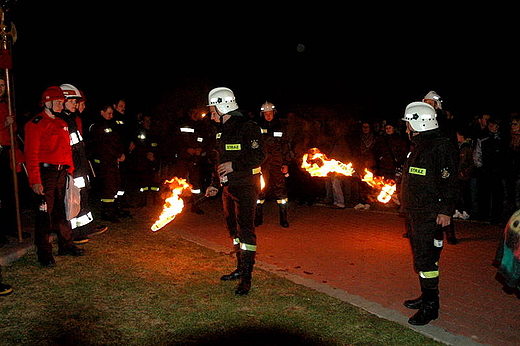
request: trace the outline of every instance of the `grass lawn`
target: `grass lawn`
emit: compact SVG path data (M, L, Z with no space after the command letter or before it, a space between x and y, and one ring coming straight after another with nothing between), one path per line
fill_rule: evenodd
M149 230L151 224L150 217L140 216L117 225L112 225L107 233L94 237L84 247L88 253L83 257L56 257L57 268L40 268L35 252L31 251L4 269L4 281L14 287L15 293L0 298L0 345L400 345L442 345L399 324L379 318L342 301L297 284L266 271L256 269L253 274L253 288L248 296L234 296L235 283L219 281L220 276L234 269L234 257L198 246L166 230L154 233Z

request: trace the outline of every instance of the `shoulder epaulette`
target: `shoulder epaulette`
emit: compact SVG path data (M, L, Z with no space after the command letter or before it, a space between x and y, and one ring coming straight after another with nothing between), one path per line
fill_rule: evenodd
M32 121L33 123L38 124L43 118L42 116L39 116L35 117Z

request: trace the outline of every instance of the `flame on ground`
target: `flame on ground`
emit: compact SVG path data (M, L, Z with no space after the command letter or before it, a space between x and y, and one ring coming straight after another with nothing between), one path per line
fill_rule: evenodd
M175 177L170 180L165 181L171 191L171 196L165 199L165 203L163 207L163 211L155 223L152 225L151 230L155 232L159 230L165 226L170 222L183 210L184 206L184 202L180 196L186 189L190 189L191 185L187 183L185 179Z
M355 172L352 163L346 164L333 159L328 159L326 155L320 152L320 150L316 148L312 148L303 156L301 167L307 171L312 177L325 177L330 173L336 173L351 177ZM382 203L388 203L391 199L396 190L396 186L395 181L381 177L374 177L373 173L367 169L365 169L365 174L362 181L368 184L379 192L377 199Z

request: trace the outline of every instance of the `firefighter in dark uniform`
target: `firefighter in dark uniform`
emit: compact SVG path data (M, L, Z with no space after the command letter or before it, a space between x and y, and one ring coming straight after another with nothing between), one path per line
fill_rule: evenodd
M69 83L60 85L66 99L63 110L58 116L67 123L70 139L70 144L72 148L72 155L74 167L73 177L74 183L80 190L81 202L80 211L78 215L70 220L74 243L78 244L87 243L89 234L105 232L108 227L104 226L97 226L94 221L92 211L89 205L89 191L91 187L90 182L92 174L85 150L85 143L83 139L82 121L76 109L77 102L83 98L81 92L74 86Z
M425 102L413 102L407 106L403 120L406 121L407 131L412 142L412 147L404 166L401 191L402 195L402 207L405 214L412 251L415 269L419 276L420 285L422 294L419 298L405 301L404 305L411 309L418 309L418 312L411 317L408 322L414 325L425 325L438 317L439 303L439 261L443 243L443 235L442 228L450 224L459 192L458 186L457 157L457 151L452 142L444 136L438 125L434 108Z
M176 160L175 170L176 176L184 178L192 185L191 193L192 193L191 199L192 201L191 212L199 214L203 214L203 212L194 202L198 200L202 194L203 184L204 165L207 158L207 154L208 132L201 118L201 111L197 109L192 109L188 117L180 118L175 127L174 140L179 151L175 154Z
M153 204L157 204L159 200L159 183L157 174L158 166L158 157L157 153L158 149L158 141L151 130L152 118L148 115L144 115L134 140L135 144L135 148L133 151L134 168L137 174L137 181L140 194L140 199L139 206L143 207L147 205L148 196Z
M255 226L260 226L263 222L263 205L268 194L271 190L276 199L279 210L279 222L282 227L290 227L287 219L288 203L285 177L288 173L288 167L292 160L290 144L287 138L286 128L279 118L275 117L276 112L275 105L269 102L265 102L261 107L261 114L262 118L259 123L261 127L264 140L264 146L266 154L266 159L261 167L265 185L264 189L260 193L257 205L255 220Z
M108 221L116 223L121 221L118 217L116 203L121 181L119 169L119 163L125 160L124 150L118 133L114 131L113 110L112 106L106 105L101 108L100 117L89 129L90 134L89 145L89 155L94 163L94 168L100 183L100 192L102 211L102 219Z
M233 92L229 88L219 87L209 92L209 105L212 119L220 124L220 129L216 136L216 150L217 154L216 170L212 184L206 190L206 196L215 196L220 186L223 187L222 196L224 215L228 230L233 242L237 257L237 269L230 274L220 277L224 281L240 279L239 283L235 291L238 296L248 294L251 286L251 279L255 258L257 243L254 225L255 208L260 186L261 165L265 157L263 149L260 127L253 121L239 113Z
M50 232L56 232L58 240L58 255L69 255L78 256L83 255L83 250L76 247L73 243L71 236L71 223L66 219L64 201L66 186L67 174L72 174L74 170L70 142L70 138L66 122L58 117L59 113L63 110L63 103L65 99L62 90L57 86L47 88L42 97L43 110L25 125L25 154L29 183L33 190L39 197L39 208L36 216L35 231L35 243L37 251L38 260L42 266L54 266L55 262L52 252L52 245L50 241Z

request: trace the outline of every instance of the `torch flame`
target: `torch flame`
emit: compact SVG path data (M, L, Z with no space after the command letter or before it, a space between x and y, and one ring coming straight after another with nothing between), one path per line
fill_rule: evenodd
M307 171L312 177L324 177L332 172L341 174L347 176L352 176L355 172L352 163L345 164L339 161L332 159L328 159L326 155L322 153L316 148L312 148L303 156L301 167ZM381 177L374 177L373 173L367 169L365 169L365 175L361 180L380 192L379 193L377 198L380 203L388 203L391 199L396 190L396 186L395 181Z
M163 207L163 211L155 223L152 225L151 230L155 232L162 228L170 222L183 210L184 206L184 202L181 197L180 197L184 190L191 188L191 185L184 179L174 177L170 180L166 180L165 182L169 187L171 191L171 196L165 199L165 203Z

